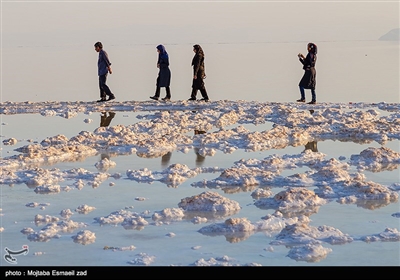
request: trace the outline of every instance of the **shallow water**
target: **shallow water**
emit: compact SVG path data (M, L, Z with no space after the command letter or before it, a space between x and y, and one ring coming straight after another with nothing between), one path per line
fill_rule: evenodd
M206 224L194 224L187 219L157 226L150 224L140 230L126 229L120 225L100 225L94 222L95 217L104 217L115 211L126 209L139 213L177 207L181 199L199 194L207 189L190 186L195 182L218 177L219 173L204 173L188 180L176 187L169 187L161 182L141 183L126 178L126 169L136 170L144 168L159 172L175 163L185 164L190 168L201 166L228 168L237 160L254 158L262 159L270 155L294 155L304 152L305 146L288 146L283 149L249 152L238 150L228 155L218 150L214 156L199 157L192 149L186 153L174 150L169 157L141 158L135 154L121 155L110 155L116 166L107 171L113 174L118 172L122 175L120 179L109 178L96 188L87 185L82 188L56 194L37 194L27 184L1 185L2 226L5 230L1 233L2 245L17 250L27 243L29 247L29 255L17 257L19 266L100 266L126 266L133 265L130 261L141 258L136 254L143 253L156 258L150 265L161 266L190 266L200 259L207 260L224 256L231 258L230 265L243 265L254 263L265 266L398 266L400 262L399 252L400 248L399 242L375 242L369 243L357 240L341 245L323 244L334 251L318 262L296 261L287 257L288 249L284 246L273 246L268 244L275 239L275 235L258 232L235 241L223 235L209 236L197 232ZM15 148L44 139L43 135L54 136L60 134L71 137L82 131L93 131L100 125L100 112L88 114L80 113L69 119L56 116L47 117L37 114L2 115L2 140L11 137L19 139L17 145L2 145L2 158L17 154ZM346 205L332 200L310 216L312 226L329 225L354 237L380 233L386 228L399 228L399 219L390 215L399 212L399 201L372 210L352 204ZM71 238L76 232L62 233L60 238L42 242L31 242L20 232L25 226L38 230L46 224L34 225L35 214L58 216L63 209L74 209L83 203L97 208L84 216L75 212L70 219L89 225L85 228L96 233L95 243L85 245L74 243ZM254 188L238 188L233 190L211 189L226 197L240 203L242 209L231 217L245 217L254 222L275 211L256 208L251 194ZM326 159L344 157L348 160L352 154L357 154L369 147L382 147L374 141L367 144L326 140L317 142L318 151L326 154ZM57 168L64 170L75 168L83 168L97 173L95 165L102 157L98 155L85 157L82 161L60 162L42 168ZM375 173L364 171L366 178L386 186L399 181L399 169ZM128 125L139 121L136 116L152 112L117 112L110 125L124 124ZM268 123L258 126L247 124L247 129L257 131L269 130L272 126ZM104 250L104 246L125 247L135 245L135 250L118 251ZM285 176L308 171L307 166L285 171L280 175ZM399 152L399 139L385 143L386 147ZM43 209L24 206L30 202L47 203ZM73 184L74 180L66 180L59 185L66 186ZM278 193L283 187L271 187L272 193ZM220 224L228 217L213 221ZM170 238L169 232L176 235ZM145 198L142 202L136 198Z

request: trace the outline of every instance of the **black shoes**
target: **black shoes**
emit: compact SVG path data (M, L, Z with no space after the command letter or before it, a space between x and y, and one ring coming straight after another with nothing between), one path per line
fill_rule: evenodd
M305 99L299 99L295 101L300 102L304 103L305 101ZM311 101L306 104L316 104L316 101Z
M97 100L97 102L104 102L112 100L116 99L115 98L115 96L114 95L110 95L108 99L104 98L106 97L99 99L101 100Z
M150 96L150 98L154 100L158 100L158 97L154 96Z
M202 99L197 100L199 101L203 101L207 102L210 100L206 98L202 98ZM196 101L196 98L189 98L188 101Z

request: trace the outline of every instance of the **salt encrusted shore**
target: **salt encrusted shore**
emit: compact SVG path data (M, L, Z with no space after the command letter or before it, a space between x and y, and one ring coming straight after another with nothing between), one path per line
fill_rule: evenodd
M367 180L362 171L378 172L398 169L400 162L400 153L384 146L388 141L400 141L400 104L364 103L340 104L322 103L314 105L294 103L269 103L225 100L202 103L179 101L165 103L131 101L103 103L87 102L0 102L0 114L40 114L45 117L73 118L79 113L90 114L104 110L138 112L136 123L129 125L118 124L89 131L83 131L69 138L64 135L49 136L36 143L22 144L24 140L11 137L2 141L7 146L21 145L14 150L20 154L0 159L0 183L4 185L26 184L38 195L61 195L65 192L80 190L88 185L96 189L109 178L130 180L142 183L160 182L170 187L176 188L202 174L210 174L214 179L195 180L190 186L198 189L198 195L176 199L177 203L169 208L148 210L140 213L125 209L117 209L108 215L94 218L94 224L120 226L130 230L141 230L146 227L190 221L194 224L204 224L199 231L200 234L212 236L224 235L227 241L234 243L241 242L259 231L276 237L271 246L288 246L288 257L296 261L315 262L321 261L334 250L335 245L356 242L400 241L398 229L383 227L381 232L359 236L352 236L328 225L310 226L310 217L332 200L340 204L352 204L373 210L398 201L400 186L399 182L391 182L385 185ZM79 168L61 170L57 168L46 168L44 164L80 161L106 151L115 155L135 154L144 158L160 157L172 151L187 153L194 149L200 156L214 156L217 151L231 154L238 150L251 151L261 151L284 148L290 146L304 146L315 141L323 141L327 139L367 144L374 142L381 144L380 148L369 147L350 157L327 158L326 154L308 149L293 155L273 155L263 158L244 159L234 162L227 169L214 166L190 168L184 164L172 164L160 171L147 169L128 169L122 174L112 172L117 163L106 158L96 163L97 172ZM73 212L67 208L59 210L60 216L36 215L33 220L37 226L46 225L37 231L29 226L20 231L31 241L46 242L89 225L72 221ZM248 192L253 199L255 207L275 211L257 220L251 220L240 216L241 204L215 192L220 189L229 192ZM217 258L201 259L186 265L260 265L256 263L241 264L227 256ZM74 242L86 245L95 243L96 233L92 230L81 230L70 237ZM157 257L140 252L135 258L126 262L131 265L157 265ZM262 131L246 129L247 124L259 125L271 122L271 128ZM86 214L97 209L84 204L75 208L75 213ZM308 170L288 176L282 175L284 170L293 170L307 166ZM49 204L32 202L25 207L43 209ZM280 192L274 193L270 190L272 186L281 188ZM60 184L65 180L75 181L67 186ZM393 218L400 217L399 213L392 213ZM170 232L169 237L178 237Z

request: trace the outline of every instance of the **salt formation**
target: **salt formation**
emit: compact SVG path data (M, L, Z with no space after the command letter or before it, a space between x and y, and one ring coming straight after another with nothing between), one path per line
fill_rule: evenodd
M74 210L80 214L86 214L96 209L95 207L86 205L87 204L84 204L79 206Z
M152 256L145 253L140 253L135 255L137 256L137 257L130 261L128 261L128 264L143 266L147 266L151 264L155 261L155 256Z
M122 226L126 229L133 229L140 230L144 228L148 223L144 218L148 216L144 213L141 214L122 209L122 210L112 212L112 213L105 217L98 217L94 218L96 222L102 225L108 224L115 225L122 224Z
M98 170L106 172L108 169L116 166L116 163L107 158L105 158L95 164L95 166Z
M320 226L316 227L310 226L306 223L299 223L297 224L287 225L276 237L275 241L271 242L271 245L280 245L291 246L309 244L319 244L322 242L326 242L333 245L336 244L343 244L352 242L354 239L347 234L343 233L339 230L329 226Z
M33 208L38 207L43 207L51 205L48 203L44 203L30 202L32 203L27 203L25 206Z
M152 219L158 223L158 224L165 223L170 223L174 221L178 221L183 219L182 218L185 216L185 212L183 209L179 208L167 208L160 211L154 211L156 212L152 215Z
M34 219L35 224L47 223L58 222L60 219L57 217L52 216L48 215L44 215L44 216L37 214Z
M35 232L32 228L25 228L20 232L27 235L28 240L33 241L42 242L46 242L54 238L59 238L61 237L60 233L67 232L72 232L76 229L81 227L85 227L88 225L84 223L75 222L71 220L65 221L55 221L49 223L39 231ZM40 217L36 217L39 219Z
M313 191L300 187L294 187L282 191L277 194L272 198L262 198L256 201L255 205L261 208L272 208L281 210L291 208L302 208L319 206L325 204L327 200L319 198Z
M179 207L135 213L124 209L93 220L101 225L120 225L126 229L142 230L147 226L157 226L186 221L201 234L212 236L224 235L228 242L235 243L245 240L255 233L262 233L274 239L268 249L271 253L276 245L288 247L288 256L295 261L320 262L339 244L346 244L355 240L367 242L388 241L399 242L399 230L389 226L381 233L363 235L357 238L328 225L310 226L311 216L327 203L350 204L373 210L398 201L399 182L386 183L369 181L366 172L396 171L400 164L400 154L384 146L390 141L400 141L400 104L372 104L361 103L345 104L318 103L309 111L309 105L294 103L270 103L238 101L217 101L199 105L181 101L165 103L126 101L107 104L109 110L138 112L137 117L139 121L129 125L118 124L89 131L82 131L69 138L61 134L38 140L27 139L27 146L13 138L3 140L4 146L21 145L14 150L16 155L0 158L0 183L4 185L24 184L38 194L63 196L66 191L80 191L86 186L97 188L110 178L132 180L141 184L162 183L169 187L189 186L209 190L200 194L180 199ZM127 169L125 173L108 173L109 169L117 165L106 156L135 155L142 158L161 157L173 152L187 153L193 150L196 154L196 161L222 153L250 152L248 157L231 163L224 163L224 167L198 165L193 168L181 163L173 163L160 171L149 168ZM4 102L0 109L1 114L36 113L44 116L75 117L79 113L103 112L105 105L91 102L62 103L58 102L32 103ZM31 241L45 242L88 225L68 220L73 213L67 208L60 211L61 218L49 215L35 215L35 226L46 224L40 231L25 226L21 231ZM348 157L341 155L331 158L317 149L316 143L327 140L355 143L365 145L372 143L381 147L370 147ZM93 156L106 155L94 164L98 172L93 172L80 167L64 170L47 166L56 164L77 163ZM233 216L247 206L275 211L258 219ZM191 265L241 265L231 258L224 256L220 258L200 259ZM249 203L244 206L209 189L218 189L230 195L247 191ZM75 242L88 244L95 241L94 232L82 230L73 236ZM130 264L149 265L155 262L155 257L141 252ZM258 159L259 152L296 148L293 154L272 154ZM85 204L74 210L85 215L95 209ZM270 124L270 128L263 130L253 127L259 124ZM30 208L48 206L36 203L25 204ZM167 241L173 242L180 238L179 234ZM149 202L142 197L136 196L137 200ZM393 218L398 218L400 213L392 213ZM170 229L167 236L175 236ZM205 174L206 179L195 179Z
M149 224L145 219L145 218L139 215L132 215L134 216L125 217L124 221L120 224L126 229L129 229L142 230L145 226Z
M6 145L16 145L18 141L16 138L11 138L3 140L3 144Z
M39 186L35 188L35 192L40 194L44 194L59 193L61 191L61 187L58 185L42 185L44 186Z
M102 249L106 250L119 251L131 251L136 249L137 248L133 245L129 246L123 247L103 246L105 247Z
M174 237L177 235L175 233L171 232L170 232L166 234L166 236L170 237Z
M292 247L289 251L288 256L292 259L296 260L297 261L303 261L315 263L320 261L326 257L328 253L332 252L332 248L326 248L322 246L319 244L307 244L305 245Z
M384 232L377 234L369 236L365 236L360 239L366 242L386 241L400 241L400 233L397 229L391 228L386 228L384 231Z
M285 226L294 224L300 222L306 222L310 221L305 217L300 218L284 218L282 214L278 212L267 215L263 220L255 222L251 222L246 218L230 218L226 220L222 223L216 223L205 226L200 229L199 232L205 235L214 236L220 235L224 235L227 240L232 243L236 243L245 240L249 237L256 232L264 232L270 234L281 231Z
M70 209L65 209L61 211L60 214L61 217L68 219L74 214Z
M273 195L273 193L269 190L259 188L257 189L253 192L252 193L251 195L254 199L265 198L269 197Z
M94 233L88 230L84 230L80 231L75 235L71 237L75 243L78 243L83 245L87 245L95 242L96 237Z
M378 148L373 148L371 147L364 150L358 155L352 155L350 159L351 164L358 166L358 169L363 170L368 170L373 172L377 172L385 170L392 170L397 169L400 164L400 153L394 151L388 148L384 147Z
M204 192L198 195L181 199L181 202L177 205L181 208L187 211L201 211L224 212L234 212L240 210L240 205L235 201L226 198L215 192Z
M212 258L214 257L207 259L202 258L194 262L191 266L261 266L260 264L254 263L240 264L235 260L226 255L225 255L221 257Z

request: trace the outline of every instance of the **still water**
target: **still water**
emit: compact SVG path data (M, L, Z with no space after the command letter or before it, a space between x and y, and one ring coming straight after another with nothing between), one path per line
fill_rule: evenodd
M86 186L82 189L50 195L37 194L26 185L1 185L2 213L2 226L5 230L1 233L3 246L19 248L24 244L29 244L30 255L18 257L18 265L27 266L52 266L69 265L74 266L91 265L125 266L141 252L157 257L153 265L159 266L180 265L187 266L202 258L206 259L227 256L236 260L237 264L256 263L267 266L383 265L399 265L399 242L378 242L368 243L357 241L343 245L324 245L334 249L326 258L317 263L297 262L287 257L288 249L283 246L274 246L272 250L269 244L275 236L257 232L241 242L232 243L222 235L213 237L202 235L198 231L205 224L194 224L187 220L160 226L148 225L141 231L125 229L121 226L101 225L94 223L94 218L104 216L121 209L129 209L134 212L153 211L176 207L182 198L199 194L206 190L192 187L191 183L216 177L220 174L203 174L187 180L176 188L171 188L160 182L150 184L131 181L125 175L127 169L139 169L162 170L175 163L185 164L190 168L201 166L228 168L237 160L253 158L262 159L273 154L298 154L304 150L305 146L289 147L283 149L254 152L236 151L231 154L225 154L219 151L214 156L200 157L193 151L186 153L175 151L166 157L156 158L141 158L134 154L110 157L117 165L108 172L122 174L121 179L110 178L96 188ZM68 137L76 135L81 131L92 131L99 126L102 114L97 111L89 115L79 114L70 120L59 117L46 117L36 114L2 115L3 139L12 136L20 140L16 146L2 146L2 158L18 153L13 149L28 144L28 140L34 142L43 140L43 135L55 135L62 134ZM399 201L377 209L371 210L353 205L344 205L333 201L321 207L318 212L311 216L310 226L329 225L355 237L381 232L386 227L399 228L399 219L390 215L399 211ZM72 242L71 237L74 233L63 233L59 239L52 239L47 242L31 242L20 231L27 226L38 230L45 225L37 226L33 222L35 214L57 216L64 209L73 209L83 204L93 206L97 209L85 215L75 214L70 218L76 222L88 223L88 229L96 233L96 242L85 246ZM257 221L267 214L272 214L273 210L262 210L254 206L250 190L242 190L232 193L226 193L222 190L212 189L222 195L240 203L242 209L234 217L245 217L252 221ZM329 158L357 154L368 147L381 147L376 143L363 144L327 140L316 143L317 149ZM58 168L62 170L81 168L96 172L95 163L101 159L101 154L76 162L62 162L41 168ZM378 173L366 172L367 179L382 184L389 184L399 181L399 170ZM127 125L137 121L137 112L116 112L110 125L122 124ZM137 248L132 251L112 251L104 250L104 246L124 247L133 245ZM49 204L44 209L25 207L32 202ZM399 152L399 142L395 141L385 145L392 149ZM303 170L299 169L283 171L282 176L287 176ZM71 185L73 181L60 182L61 186ZM269 125L264 125L253 129L265 130ZM271 188L274 193L280 192L282 188ZM137 201L136 197L144 197L145 201ZM169 233L174 233L175 237L168 237ZM111 181L116 185L108 185ZM201 246L196 250L191 248Z

